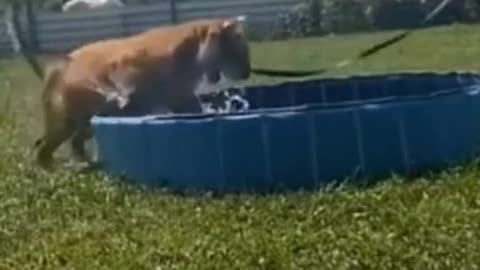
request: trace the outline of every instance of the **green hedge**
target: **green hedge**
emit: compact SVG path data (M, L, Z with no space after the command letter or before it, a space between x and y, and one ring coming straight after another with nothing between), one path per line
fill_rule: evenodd
M407 28L418 27L424 16L443 0L303 0L288 13L280 15L276 20L275 29L268 38L278 39L292 37L300 37L338 33ZM431 21L430 25L444 24L454 22L461 22L468 23L480 21L480 0L452 0L438 16Z

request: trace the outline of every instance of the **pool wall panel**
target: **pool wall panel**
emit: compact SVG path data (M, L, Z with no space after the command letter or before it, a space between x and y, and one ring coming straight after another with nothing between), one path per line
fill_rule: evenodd
M470 158L480 150L480 74L451 72L443 74L437 73L376 75L343 79L324 79L247 87L243 90L252 110L242 113L232 113L221 115L211 115L127 117L95 117L92 121L99 152L105 164L105 170L115 174L122 174L149 185L167 185L175 188L228 191L240 190L263 191L279 188L294 189L324 186L336 181L369 177L383 177L393 173L401 174L426 169L438 168Z

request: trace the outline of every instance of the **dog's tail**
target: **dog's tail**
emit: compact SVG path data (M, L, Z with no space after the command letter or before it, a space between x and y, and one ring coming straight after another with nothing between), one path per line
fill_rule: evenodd
M43 102L45 107L50 101L51 91L55 88L55 84L59 82L62 74L70 60L65 54L60 57L57 57L56 61L45 66L41 65L34 53L28 48L27 43L21 33L19 19L19 9L20 11L19 1L13 0L9 0L7 3L5 13L5 22L8 36L9 36L14 52L20 54L26 61L38 78L44 82L43 89ZM42 137L35 140L34 145L35 148L39 147L44 141L44 138Z

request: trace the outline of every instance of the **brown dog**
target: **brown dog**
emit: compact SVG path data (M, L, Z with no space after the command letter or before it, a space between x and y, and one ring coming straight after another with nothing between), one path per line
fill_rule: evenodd
M55 150L67 139L72 138L72 148L75 155L85 161L89 161L84 150L84 143L91 137L90 120L93 115L104 113L110 100L116 101L118 105L117 109L139 106L147 107L149 111L154 111L155 107L164 106L175 113L187 113L202 112L198 98L194 94L195 87L205 74L212 83L218 81L222 72L228 79L238 80L247 79L250 74L250 65L248 44L241 26L242 17L233 18L202 20L193 21L173 26L155 28L130 37L113 39L92 43L81 47L68 54L57 66L50 69L43 77L45 84L43 93L44 129L43 137L35 142L38 147L37 162L43 167L50 167Z

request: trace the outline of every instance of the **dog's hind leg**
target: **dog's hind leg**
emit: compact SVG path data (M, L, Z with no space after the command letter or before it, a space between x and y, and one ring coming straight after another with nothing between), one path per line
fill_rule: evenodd
M85 145L86 141L87 141L93 137L93 134L90 126L86 127L78 130L74 133L71 141L71 145L72 151L75 157L79 160L83 162L91 163L92 160L89 158L87 153L85 149Z
M51 124L40 142L38 146L37 157L37 162L41 167L46 168L50 168L52 164L53 158L53 154L58 147L72 135L73 129L70 128L63 123L59 124Z

